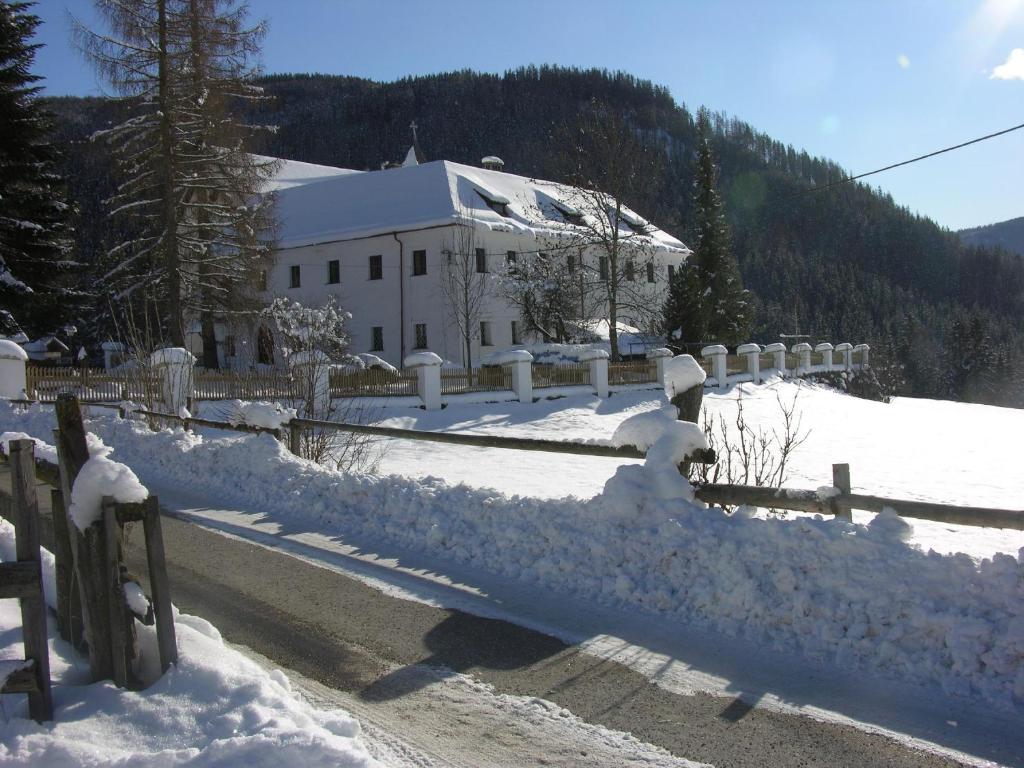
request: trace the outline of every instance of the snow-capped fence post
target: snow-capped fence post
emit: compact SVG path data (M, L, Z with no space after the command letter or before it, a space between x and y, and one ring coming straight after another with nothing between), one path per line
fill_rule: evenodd
M106 341L101 344L101 348L104 354L104 369L108 371L122 363L126 350L125 345L120 342L114 341Z
M801 342L796 344L792 347L791 351L798 356L798 360L797 367L795 371L796 376L806 375L810 368L810 357L812 349L811 345L805 342Z
M28 359L28 355L21 346L10 340L0 340L0 398L13 399L23 399L27 398L26 389L26 363Z
M860 367L861 369L869 367L869 356L870 348L868 344L859 344L854 347L853 352L860 354Z
M672 358L672 352L667 348L662 347L648 350L645 357L649 360L654 360L656 368L656 382L664 388L665 382L666 361Z
M602 399L607 399L610 393L609 386L608 369L609 353L602 349L587 349L578 357L579 361L589 363L591 385L594 389L596 395Z
M532 370L533 355L526 350L514 350L504 354L511 367L513 390L517 396L520 403L533 403Z
M438 410L442 409L441 384L441 371L442 359L431 351L412 353L403 360L404 367L416 369L417 375L417 392L426 410Z
M303 401L303 412L306 418L315 419L326 419L330 411L330 358L321 350L300 350L292 353L288 359L293 385L297 390L294 394Z
M711 345L704 347L701 351L701 356L706 359L710 360L712 370L712 374L716 381L716 386L720 389L724 389L727 384L727 357L728 351L726 347L721 345Z
M834 348L832 344L828 342L823 342L818 344L814 348L814 352L822 354L822 366L825 371L829 371L832 369L833 361L833 354Z
M853 347L850 343L844 342L835 346L835 352L840 354L842 361L841 365L843 370L848 371L852 371L852 351Z
M88 647L91 678L94 682L112 677L113 671L108 603L109 595L103 553L103 537L100 523L94 523L82 531L69 519L69 530L82 611L83 637ZM89 459L84 427L78 399L72 395L59 395L56 405L58 432L56 436L62 491L65 499L70 501L76 478Z
M755 343L748 343L737 346L737 355L746 356L747 360L747 370L754 384L760 383L761 379L760 372L760 359L761 349L759 345Z
M664 384L665 392L671 403L676 406L679 420L695 423L699 423L700 411L706 374L703 368L692 356L684 354L674 357L665 363Z
M786 355L787 349L785 344L777 342L766 345L764 352L773 356L773 368L778 371L778 376L785 377L787 372L786 367Z
M150 357L150 363L156 372L165 410L173 415L181 415L193 398L194 377L193 372L196 360L192 354L183 348L173 347L156 350Z
M54 719L50 676L47 631L46 608L43 591L39 529L39 516L34 455L35 442L31 440L13 440L10 444L12 507L15 530L16 563L4 564L4 570L10 571L16 569L28 578L21 580L23 592L4 594L4 597L20 597L23 642L26 662L31 662L34 675L34 685L22 692L28 693L30 716L38 722ZM2 586L10 586L12 582L5 578Z

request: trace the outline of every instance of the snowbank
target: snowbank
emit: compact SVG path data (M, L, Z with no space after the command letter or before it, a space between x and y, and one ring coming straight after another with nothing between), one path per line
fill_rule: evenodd
M670 405L658 410L639 413L625 419L612 435L611 444L617 446L633 445L648 452L643 466L632 465L620 466L603 488L606 499L617 498L619 507L629 510L636 500L648 493L660 499L684 499L689 502L694 502L693 488L678 470L678 465L697 449L708 447L706 436L696 424L678 420L678 412L675 406Z
M482 359L483 365L505 365L520 362L533 362L533 356L530 352L524 349L509 349L489 354Z
M977 562L968 556L926 553L907 545L902 520L880 515L869 526L807 517L786 520L730 515L653 492L639 481L633 494L607 492L587 501L507 497L490 491L448 486L439 480L347 475L295 458L270 436L208 439L174 430L153 433L141 425L104 416L89 423L153 487L184 487L201 475L210 501L272 516L275 520L315 526L367 546L379 542L449 560L556 591L577 600L602 602L707 623L715 629L851 668L941 687L1009 709L1024 706L1024 556L999 555ZM48 435L53 421L39 410L21 414L0 403L0 424L36 435ZM676 442L664 454L675 458Z
M416 352L409 355L404 359L403 365L408 368L426 366L440 366L444 362L436 353L426 351L422 352Z
M228 414L227 419L233 425L243 424L277 430L288 424L291 420L297 417L297 409L284 407L280 404L263 401L249 402L238 400L233 400L225 403L224 408Z
M318 711L292 694L287 677L279 671L268 672L224 643L217 629L199 617L178 614L175 620L180 662L146 690L135 692L120 690L108 682L87 685L82 671L88 664L64 643L51 636L50 647L55 709L55 721L40 725L29 719L24 697L5 698L6 716L0 726L0 761L3 765L90 766L129 765L134 768L184 766L245 766L255 768L284 765L365 768L380 765L369 756L361 740L359 723L343 711ZM15 601L0 602L0 656L21 656L20 613ZM0 520L0 553L5 561L13 558L14 528ZM155 652L154 629L137 625L144 654L148 645ZM44 581L53 579L53 560L44 549Z

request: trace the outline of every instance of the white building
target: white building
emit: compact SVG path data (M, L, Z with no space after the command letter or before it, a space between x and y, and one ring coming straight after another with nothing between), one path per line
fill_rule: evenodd
M541 244L572 231L581 214L573 204L575 190L564 185L501 172L498 158L485 158L488 169L441 161L417 163L412 151L404 166L366 173L284 160L274 185L279 225L274 261L266 275L264 299L284 297L313 306L332 297L353 316L350 325L352 353L371 352L398 366L410 352L427 348L458 365L464 364L463 340L441 286L442 271L455 243L465 242L465 227L472 227L477 269L494 281L518 255L537 251ZM623 240L643 243L645 261L631 276L637 289L648 292L652 308L662 306L670 273L690 252L681 242L626 209L621 222ZM517 311L494 287L473 331L473 364L492 351L530 342ZM274 346L271 329L224 330L220 341L225 365L243 367L258 363L281 363L281 351Z

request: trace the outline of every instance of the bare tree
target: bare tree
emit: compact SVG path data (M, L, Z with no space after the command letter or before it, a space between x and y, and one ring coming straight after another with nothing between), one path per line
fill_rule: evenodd
M458 330L462 347L464 363L467 370L473 370L473 341L480 338L480 324L492 293L493 277L490 273L486 250L477 246L476 230L470 216L463 214L464 223L456 224L453 228L453 234L442 250L440 289L447 313L452 323Z
M139 300L159 306L154 322L166 327L170 343L184 347L187 317L202 318L205 363L213 368L217 364L213 314L237 311L254 295L246 288L270 250L264 234L271 228L270 199L260 194L276 166L245 151L255 130L235 118L233 110L241 103L263 97L250 82L257 72L252 63L264 33L264 25L246 26L246 7L231 0L96 0L109 32L94 31L74 23L80 48L131 109L128 120L96 136L109 142L117 158L123 181L110 201L112 215L130 217L132 234L108 252L109 269L103 279L118 303Z

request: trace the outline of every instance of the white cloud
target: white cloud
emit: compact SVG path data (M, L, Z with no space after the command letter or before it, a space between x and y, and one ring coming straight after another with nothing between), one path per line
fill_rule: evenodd
M1015 48L1010 53L1005 63L994 68L989 79L1016 80L1024 80L1024 48Z
M901 69L907 69L911 66L910 59L904 54L900 54L897 58L897 62Z

